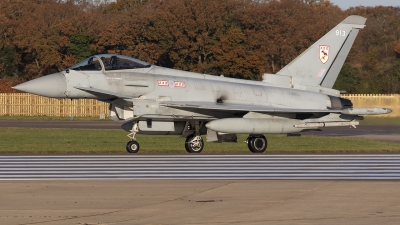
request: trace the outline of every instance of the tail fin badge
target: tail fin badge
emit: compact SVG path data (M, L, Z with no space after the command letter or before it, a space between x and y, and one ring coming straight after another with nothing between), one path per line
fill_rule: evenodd
M319 45L319 55L320 61L324 64L328 61L329 57L329 50L331 48L327 45Z

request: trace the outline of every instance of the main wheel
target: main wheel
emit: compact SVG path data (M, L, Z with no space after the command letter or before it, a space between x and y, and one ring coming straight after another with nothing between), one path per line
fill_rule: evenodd
M248 139L248 147L251 152L256 153L263 153L267 148L267 138L266 140L265 136L250 136Z
M126 150L130 153L137 153L139 150L139 143L135 141L129 141L126 145Z
M203 140L202 140L201 136L190 136L186 138L185 144L185 148L188 153L199 153L203 150L204 144Z

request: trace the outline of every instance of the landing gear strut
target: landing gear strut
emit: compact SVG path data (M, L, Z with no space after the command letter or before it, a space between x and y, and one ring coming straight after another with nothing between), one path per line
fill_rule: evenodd
M182 137L186 137L185 144L185 148L188 153L199 153L203 150L204 146L204 143L202 138L200 134L200 130L204 123L205 122L197 121L187 121L184 129L182 133Z
M248 146L249 150L254 153L262 153L266 150L267 146L267 140L264 135L259 135L261 136L249 136L246 141Z
M132 130L130 130L131 133L127 135L131 140L126 145L126 150L130 153L136 153L138 152L140 147L138 142L137 142L135 137L138 131L138 121L137 121L133 123Z
M185 148L188 153L199 153L203 150L204 144L202 137L200 135L196 136L197 135L194 135L187 137L185 143Z

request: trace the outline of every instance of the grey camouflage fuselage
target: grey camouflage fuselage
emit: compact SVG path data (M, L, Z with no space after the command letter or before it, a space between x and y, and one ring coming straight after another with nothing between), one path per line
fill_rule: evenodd
M174 134L186 137L185 147L188 152L200 152L203 148L203 142L200 135L207 133L207 141L235 141L238 133L250 134L247 141L250 151L257 153L264 152L267 145L266 139L263 134L270 133L295 133L307 130L317 130L321 127L330 126L356 126L363 115L391 113L389 108L353 108L351 101L341 98L338 90L332 89L342 66L358 33L364 26L366 19L359 16L349 16L294 60L276 74L263 74L263 81L250 81L190 72L160 67L129 57L110 54L104 54L91 57L64 71L36 79L14 87L19 90L54 98L93 98L110 103L110 117L115 120L127 120L122 128L130 132L131 141L127 145L128 152L136 152L140 149L135 137L136 133L151 134Z

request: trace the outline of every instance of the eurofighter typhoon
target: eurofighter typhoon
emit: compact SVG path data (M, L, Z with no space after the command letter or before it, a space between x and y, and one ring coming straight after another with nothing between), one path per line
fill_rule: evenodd
M262 81L243 80L164 68L130 57L112 54L102 54L93 56L61 72L45 76L17 85L13 89L54 98L90 98L110 103L110 115L112 119L127 121L120 127L129 132L130 141L125 145L128 152L135 153L140 150L135 134L172 135L180 135L186 139L184 145L188 153L199 153L203 150L204 144L201 134L206 136L208 142L236 141L236 134L249 134L246 143L252 153L263 153L267 147L267 140L264 134L289 134L318 129L322 127L347 126L356 126L363 116L389 113L393 110L386 108L354 108L351 101L340 97L340 92L332 88L354 41L360 29L364 28L366 18L352 15L348 17L276 74L264 74Z

